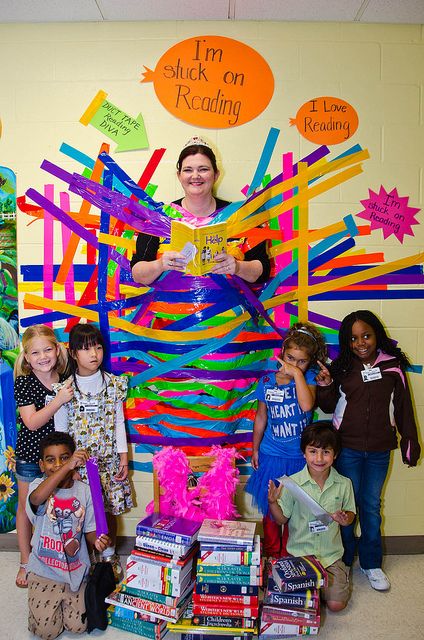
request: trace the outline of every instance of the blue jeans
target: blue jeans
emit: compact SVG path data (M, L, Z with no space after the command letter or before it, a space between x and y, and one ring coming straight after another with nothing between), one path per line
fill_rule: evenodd
M382 563L381 516L380 512L381 504L381 494L388 470L390 459L390 451L378 452L359 451L343 447L336 461L335 465L339 473L351 479L354 491L361 532L361 537L357 541L354 534L355 522L347 527L341 526L341 532L344 548L343 562L350 567L353 562L357 545L360 565L363 569L380 568Z
M38 463L27 462L17 459L16 462L16 472L15 474L18 481L25 483L31 483L35 479L43 476Z

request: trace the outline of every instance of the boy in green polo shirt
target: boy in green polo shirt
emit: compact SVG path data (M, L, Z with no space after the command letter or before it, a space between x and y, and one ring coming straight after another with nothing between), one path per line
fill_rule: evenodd
M306 460L306 465L302 470L290 477L331 515L333 521L323 530L314 526L314 516L306 506L294 498L288 490L283 490L283 484L278 487L271 480L268 495L269 508L274 519L280 524L288 523L289 534L287 546L288 553L293 556L315 555L325 568L328 574L328 587L322 590L322 595L330 611L339 611L345 608L349 599L349 571L342 559L344 551L339 526L346 526L352 523L355 515L355 502L351 481L338 473L332 466L333 462L340 450L340 441L338 433L329 421L322 421L308 425L301 434L301 449Z

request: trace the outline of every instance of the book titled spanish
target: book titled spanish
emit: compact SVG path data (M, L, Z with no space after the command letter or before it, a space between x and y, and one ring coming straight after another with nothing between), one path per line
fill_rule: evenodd
M187 222L177 219L171 221L171 236L170 249L182 253L185 257L187 261L186 270L193 275L204 275L210 271L211 266L215 264L215 258L218 254L226 251L227 245L227 224L224 222L201 227L196 227Z
M198 535L199 542L214 543L223 543L241 545L253 545L254 541L256 525L256 522L209 519L205 519L200 528Z
M319 603L319 597L317 589L308 589L291 593L283 592L279 590L271 575L269 575L266 591L265 591L263 600L265 604L276 605L301 610L316 610Z
M141 536L150 537L157 540L183 545L191 545L197 538L198 531L201 523L184 518L165 515L158 513L152 513L139 522L136 527L136 535Z
M285 557L274 560L271 564L272 572L272 576L278 589L283 592L291 592L313 588L319 588L327 586L327 573L315 556L309 555L310 556L292 557Z

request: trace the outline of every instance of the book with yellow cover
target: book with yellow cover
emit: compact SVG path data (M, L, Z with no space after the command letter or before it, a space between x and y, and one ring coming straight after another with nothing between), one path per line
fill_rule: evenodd
M170 250L181 252L186 257L187 261L186 271L193 275L203 275L209 272L212 265L216 264L215 259L216 255L227 251L227 224L224 222L201 227L196 227L182 220L172 220L171 225L171 235Z

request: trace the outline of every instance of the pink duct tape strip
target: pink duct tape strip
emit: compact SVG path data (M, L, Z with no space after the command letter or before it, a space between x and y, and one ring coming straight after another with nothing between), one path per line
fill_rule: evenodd
M94 511L96 526L96 533L97 537L103 534L108 534L108 529L105 511L104 507L102 491L99 473L98 469L97 458L91 458L86 462L86 467L88 479Z
M54 239L53 217L46 211L44 213L44 244L43 277L43 296L48 299L53 299L53 261ZM54 201L54 187L51 183L44 186L44 193L46 198L52 202ZM51 327L53 323L45 323ZM45 312L50 311L46 309Z
M75 299L74 272L74 268L72 264L66 277L65 286L65 299L68 304L75 304L76 300ZM66 249L70 241L72 234L71 230L63 223L61 224L62 238L62 252L65 256ZM60 192L60 206L63 211L68 212L70 211L70 201L69 194L65 192Z

